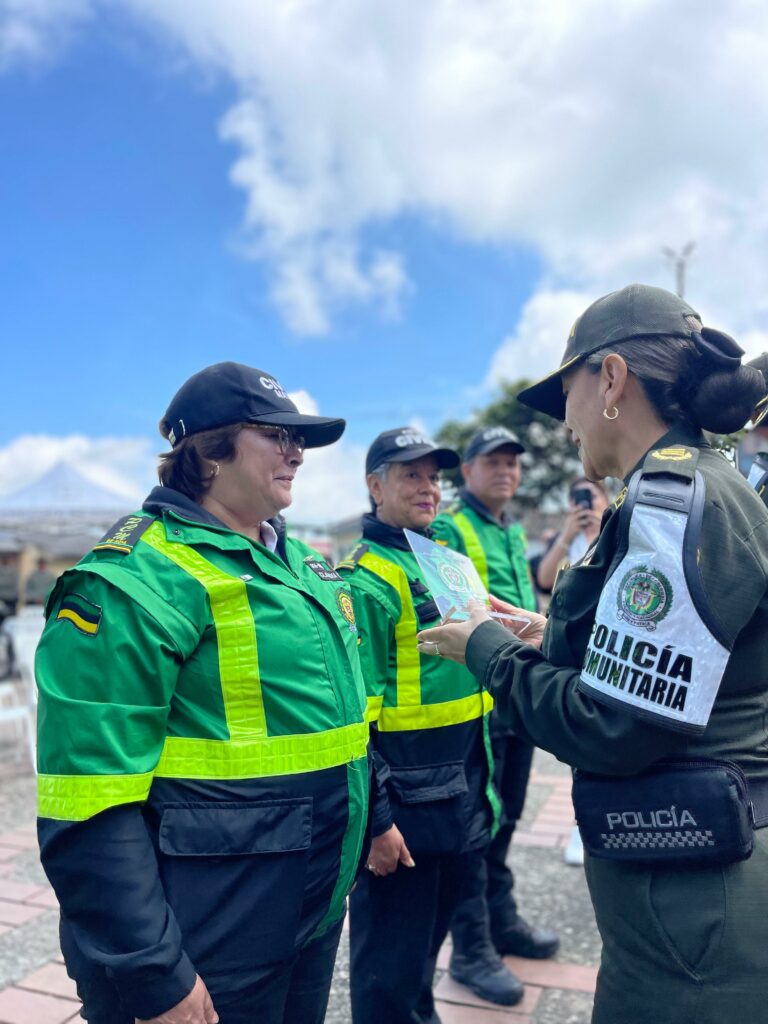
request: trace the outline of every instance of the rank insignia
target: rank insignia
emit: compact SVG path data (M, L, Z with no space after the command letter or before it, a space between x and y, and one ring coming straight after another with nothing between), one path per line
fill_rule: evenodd
M150 527L155 520L152 516L131 515L119 520L98 543L94 546L93 550L115 550L125 554L130 553L143 533Z
M77 630L89 636L95 636L100 626L102 615L102 608L78 594L74 593L65 597L60 604L56 619L66 620L72 623Z

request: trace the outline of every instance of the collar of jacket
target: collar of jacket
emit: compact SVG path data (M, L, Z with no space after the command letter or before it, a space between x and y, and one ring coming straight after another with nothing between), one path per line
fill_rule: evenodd
M472 508L476 513L494 525L504 527L510 526L513 520L506 510L502 510L501 516L498 520L485 505L471 492L466 488L461 488L458 494L460 501Z
M627 486L634 472L641 468L647 455L651 451L678 445L703 448L711 447L705 438L700 429L682 423L672 424L667 432L663 435L646 450L624 479L624 485Z
M163 486L154 486L142 505L143 510L154 516L161 517L165 514L170 513L193 524L212 528L237 536L241 536L189 497L171 488ZM285 545L286 535L286 522L281 515L269 520L278 535L277 554L286 561Z
M394 548L411 553L411 548L405 536L402 528L394 527L381 521L372 513L365 513L362 520L362 532L363 538L385 546ZM432 540L432 532L430 528L412 531Z

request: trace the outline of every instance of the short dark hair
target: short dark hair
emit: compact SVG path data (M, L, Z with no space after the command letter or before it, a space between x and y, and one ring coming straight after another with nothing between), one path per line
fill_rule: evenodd
M585 364L591 373L599 373L605 358L614 352L623 358L630 372L638 378L645 394L661 420L669 426L679 422L718 434L729 434L743 427L750 418L757 403L765 392L765 383L759 370L746 364L731 368L715 363L699 350L691 340L672 336L645 336L622 342L619 348L608 345L588 355ZM693 330L701 330L701 323L693 317L687 317Z
M236 451L235 441L242 428L242 424L234 424L206 431L202 431L182 439L171 451L161 453L158 474L161 484L178 491L195 501L200 501L211 485L212 479L209 471L204 465L204 460L230 461L235 457Z

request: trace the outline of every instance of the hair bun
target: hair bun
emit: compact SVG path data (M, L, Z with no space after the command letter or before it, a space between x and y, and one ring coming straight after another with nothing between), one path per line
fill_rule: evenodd
M698 376L698 383L683 385L681 402L693 422L704 430L719 434L728 434L740 429L749 421L756 406L765 393L765 382L759 370L753 366L740 364L729 370L721 363L719 368L713 367L711 371L702 375L700 365L693 370L691 377L694 383Z

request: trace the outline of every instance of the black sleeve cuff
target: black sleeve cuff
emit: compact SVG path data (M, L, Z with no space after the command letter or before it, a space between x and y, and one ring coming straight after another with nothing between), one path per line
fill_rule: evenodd
M186 954L182 953L181 957L173 969L167 970L157 967L136 972L130 978L109 972L125 1004L134 1015L143 1019L149 1019L159 1016L174 1007L192 991L196 980L196 971Z
M492 663L501 649L511 644L517 645L522 644L507 629L498 622L492 620L483 623L471 633L467 646L465 658L467 667L480 681L484 683Z

